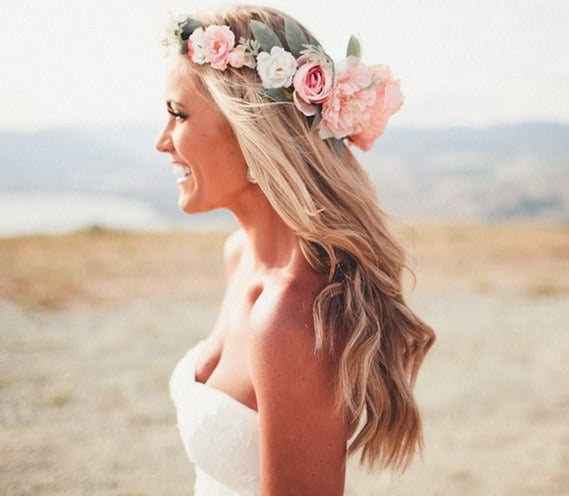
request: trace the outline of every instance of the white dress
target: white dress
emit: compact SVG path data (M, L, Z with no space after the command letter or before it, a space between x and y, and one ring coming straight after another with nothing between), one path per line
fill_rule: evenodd
M177 411L177 424L187 455L194 464L196 473L194 491L194 496L256 496L260 495L259 482L259 441L258 416L257 412L225 393L195 380L195 363L203 347L203 341L188 351L175 368L170 379L170 394Z

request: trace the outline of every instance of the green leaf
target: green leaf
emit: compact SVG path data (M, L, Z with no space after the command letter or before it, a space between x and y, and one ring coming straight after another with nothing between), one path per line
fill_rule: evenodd
M186 18L180 25L180 36L184 41L188 39L191 34L198 28L202 26L201 22L191 17Z
M315 115L314 114L313 119L309 132L313 132L317 128L320 123L322 119L321 110L319 109Z
M307 37L306 36L298 24L294 21L286 17L285 22L285 34L287 43L292 54L296 58L300 57L300 52L304 49L304 45L308 43Z
M310 33L309 40L309 44L316 47L321 47L321 45L319 41L311 34Z
M178 36L180 40L180 45L179 49L180 53L184 55L188 53L187 41L192 33L202 25L201 22L191 17L189 17L184 20L178 24Z
M353 35L351 35L348 45L347 50L347 56L350 56L361 57L361 45L358 39L358 38Z
M333 148L338 156L341 158L343 154L344 144L343 140L340 140L335 138L331 138L330 137Z
M282 47L282 43L274 32L270 27L263 23L255 20L251 20L250 27L252 33L254 37L259 43L263 51L270 52L274 46Z
M267 97L276 102L288 102L289 100L286 95L283 91L283 88L272 88L268 89L265 89L264 92Z

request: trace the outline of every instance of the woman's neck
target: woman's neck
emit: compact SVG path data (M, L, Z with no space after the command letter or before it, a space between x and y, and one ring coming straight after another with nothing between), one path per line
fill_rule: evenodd
M276 212L262 192L257 188L248 198L237 207L231 209L247 236L250 244L254 265L258 268L270 269L289 266L302 255L297 237Z

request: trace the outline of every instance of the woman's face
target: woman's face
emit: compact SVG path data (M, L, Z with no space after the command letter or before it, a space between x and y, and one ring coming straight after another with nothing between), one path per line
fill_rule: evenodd
M179 191L178 207L186 213L203 212L218 208L232 208L244 190L251 186L246 175L247 166L236 138L227 120L212 103L202 96L191 79L181 71L172 68L168 72L166 82L166 105L169 116L166 125L156 140L156 150L169 154L177 179Z

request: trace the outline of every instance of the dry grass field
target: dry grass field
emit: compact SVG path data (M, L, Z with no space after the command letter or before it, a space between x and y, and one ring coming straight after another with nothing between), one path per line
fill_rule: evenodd
M185 351L210 330L223 289L221 246L227 232L128 233L92 230L66 235L0 239L0 495L190 495L193 475L179 439L167 386L172 368ZM569 495L569 361L569 230L542 227L417 225L410 228L395 228L411 253L417 281L409 297L415 310L437 330L438 340L425 365L417 385L417 396L425 417L425 452L403 476L371 475L350 462L346 496Z

